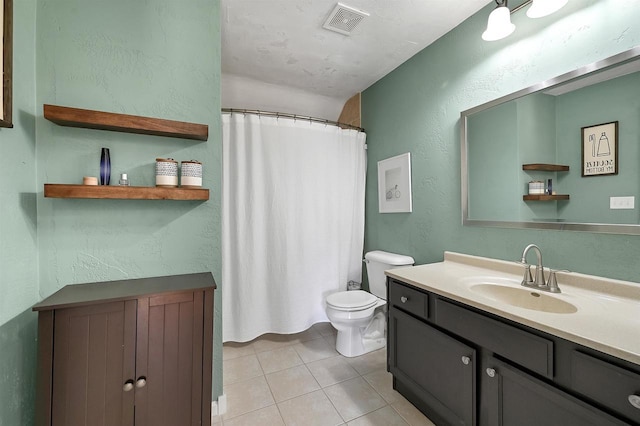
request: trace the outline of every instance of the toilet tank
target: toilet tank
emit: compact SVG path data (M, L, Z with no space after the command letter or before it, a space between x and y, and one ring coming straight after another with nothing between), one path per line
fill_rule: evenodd
M413 257L377 250L365 253L365 260L369 284L369 289L371 293L380 298L386 300L386 276L383 272L386 270L413 265L414 261Z

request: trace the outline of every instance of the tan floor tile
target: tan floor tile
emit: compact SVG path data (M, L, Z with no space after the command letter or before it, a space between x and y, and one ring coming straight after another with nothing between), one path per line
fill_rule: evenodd
M428 418L406 399L402 398L402 399L392 404L392 406L399 415L411 426L437 426L432 422Z
M337 330L332 326L330 322L320 322L322 323L317 323L312 326L312 330L313 329L323 336L331 335L337 333Z
M348 426L409 426L398 413L390 406L386 406L371 413L367 414L352 421L348 422Z
M374 371L382 369L386 369L387 357L386 347L357 357L347 359L351 366L355 368L360 375L365 375Z
M285 426L285 424L276 405L272 405L234 418L229 420L224 420L224 426Z
M333 348L336 348L337 332L333 334L322 335L323 339Z
M322 359L333 357L338 355L338 352L334 349L336 348L331 346L321 337L317 339L308 341L294 345L293 347L305 363L316 361Z
M295 344L317 339L322 337L322 335L312 327L302 332L293 334L287 335L289 341Z
M244 343L228 342L223 344L223 360L232 359L244 356L251 355L255 355L255 350L251 343Z
M251 379L223 386L227 399L227 411L222 415L223 423L227 423L227 420L275 404L272 394L264 376Z
M385 401L363 378L360 377L330 386L323 389L326 394L344 420L348 422L363 415L381 408L386 405Z
M303 361L293 347L290 346L279 349L258 353L257 356L263 371L267 374L286 369L303 364Z
M277 403L283 401L320 389L320 387L305 365L295 367L266 375L266 379Z
M360 376L359 375L356 370L348 364L342 356L337 356L308 363L307 367L318 382L322 388L353 378Z
M275 334L270 333L264 335L257 338L252 341L252 346L256 353L278 349L285 347L290 346L298 342L295 341L291 342L289 335Z
M337 426L343 424L343 420L325 394L320 390L302 396L278 403L278 407L283 418L287 426Z
M391 404L403 398L402 395L393 389L393 378L392 374L383 369L368 374L362 377L385 399L388 404Z
M223 361L223 384L225 385L260 376L264 375L263 371L256 355L249 355L247 356L231 359Z

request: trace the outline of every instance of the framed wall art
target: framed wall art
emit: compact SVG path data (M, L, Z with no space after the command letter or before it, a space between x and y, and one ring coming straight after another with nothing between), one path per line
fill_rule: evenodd
M411 177L411 168L410 153L406 153L383 160L378 162L378 189L379 213L395 213L412 212Z
M614 175L618 174L618 121L583 127L582 128L582 177L591 176Z
M0 0L0 35L2 35L2 51L0 55L0 77L2 75L0 91L0 127L13 127L12 122L12 45L13 34L12 27L13 22L12 18L13 16L12 0Z

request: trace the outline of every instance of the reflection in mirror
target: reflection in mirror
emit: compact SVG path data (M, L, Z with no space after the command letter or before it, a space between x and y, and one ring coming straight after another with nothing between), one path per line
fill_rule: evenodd
M463 112L461 116L462 160L462 192L463 224L469 225L574 230L611 233L640 234L640 205L635 199L640 193L640 72L640 46L626 52ZM617 173L583 176L583 155L591 167L597 162L614 166ZM544 194L535 194L535 185L544 187ZM605 127L607 134L598 126L607 123L617 123ZM588 130L593 128L603 135L591 135ZM597 144L601 137L603 150L598 150ZM549 179L552 183L551 190L547 191ZM616 140L619 148L614 150ZM610 150L604 149L607 142Z

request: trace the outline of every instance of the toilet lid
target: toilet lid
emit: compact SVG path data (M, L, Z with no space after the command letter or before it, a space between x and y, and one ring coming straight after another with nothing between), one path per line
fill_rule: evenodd
M326 300L327 304L339 310L361 310L369 308L377 304L378 298L372 294L361 290L356 290L354 291L345 291L334 293L328 296Z

